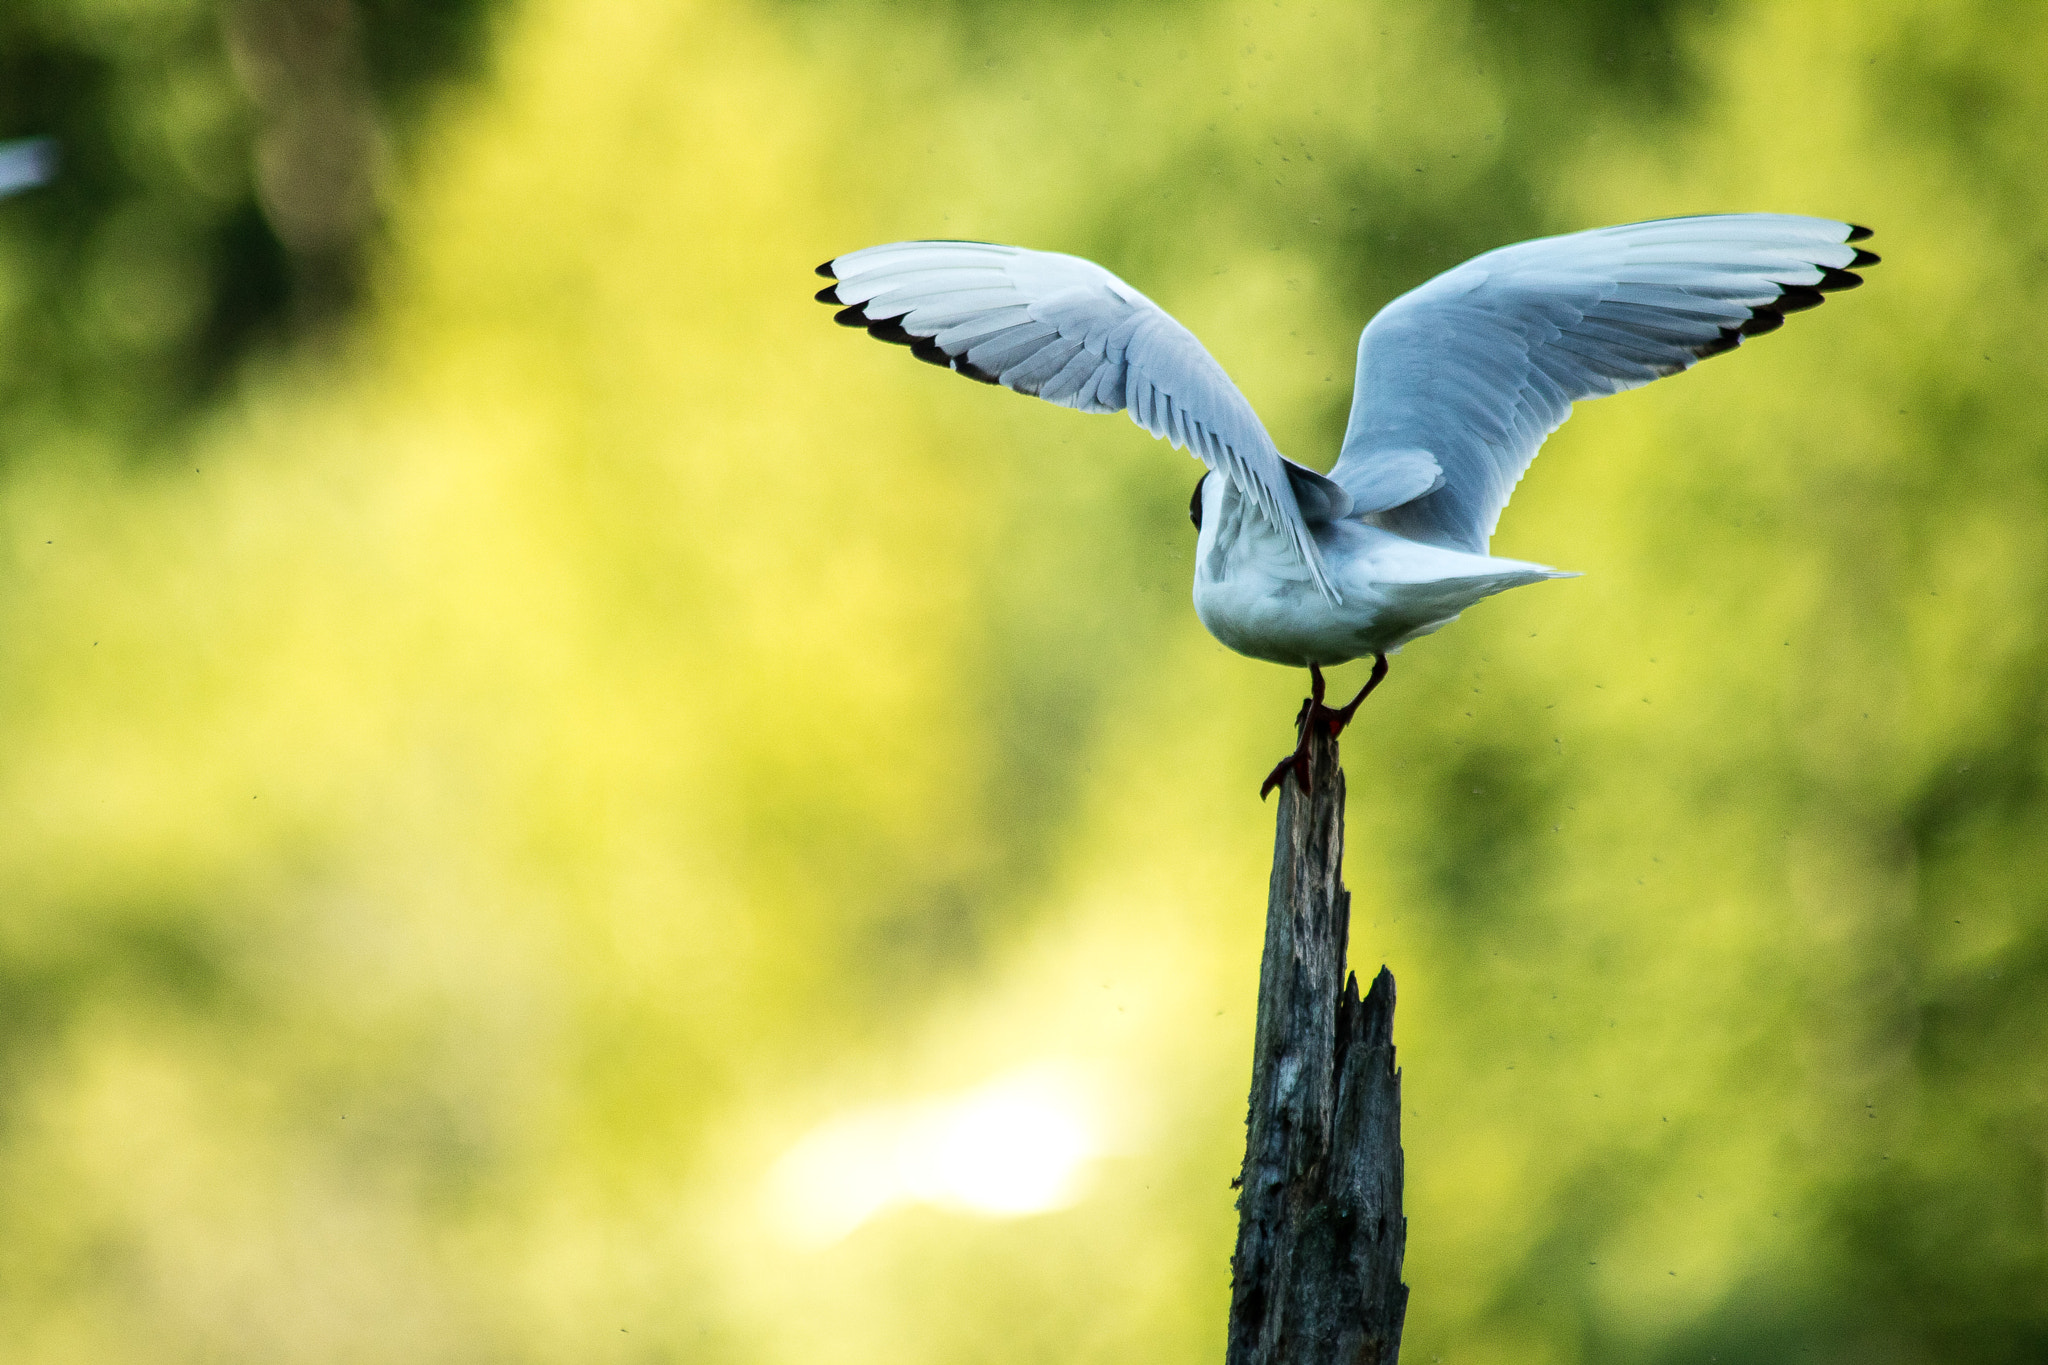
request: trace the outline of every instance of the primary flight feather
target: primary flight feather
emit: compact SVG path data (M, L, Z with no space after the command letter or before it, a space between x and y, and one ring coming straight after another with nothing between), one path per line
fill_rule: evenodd
M1575 401L1631 389L1733 348L1862 279L1854 271L1879 259L1858 245L1871 231L1845 222L1789 215L1731 214L1656 220L1529 241L1485 253L1396 298L1363 329L1350 419L1337 462L1327 477L1283 457L1239 390L1193 335L1142 294L1102 267L1077 257L974 242L901 242L848 253L817 268L834 282L816 297L839 308L837 319L964 375L1088 412L1128 411L1137 424L1207 464L1190 509L1199 532L1193 601L1202 623L1225 645L1253 657L1312 669L1314 701L1304 714L1300 747L1268 777L1267 791L1290 769L1305 781L1307 733L1318 722L1337 732L1386 672L1385 653L1440 627L1486 595L1564 574L1544 566L1489 556L1488 541L1517 481ZM1323 707L1320 667L1375 655L1373 678L1346 708Z

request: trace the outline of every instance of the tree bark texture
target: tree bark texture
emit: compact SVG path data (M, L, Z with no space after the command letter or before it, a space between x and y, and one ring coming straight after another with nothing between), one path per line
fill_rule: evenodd
M1395 1365L1409 1291L1401 1281L1406 1225L1402 1212L1403 1156L1399 1139L1400 1091L1392 1039L1395 981L1384 966L1363 1001L1345 968L1350 899L1341 878L1344 786L1335 739L1318 734L1311 749L1312 796L1291 777L1280 786L1276 842L1260 983L1254 1059L1226 1365Z

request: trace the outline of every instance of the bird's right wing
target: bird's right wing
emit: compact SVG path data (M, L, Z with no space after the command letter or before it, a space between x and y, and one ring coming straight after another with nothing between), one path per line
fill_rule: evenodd
M1785 314L1817 306L1825 293L1862 283L1849 268L1875 264L1878 257L1853 245L1871 233L1844 222L1786 215L1733 214L1650 221L1524 242L1480 255L1393 301L1372 320L1361 336L1354 400L1343 449L1331 476L1350 492L1358 509L1412 538L1482 554L1510 494L1548 434L1562 424L1575 400L1612 394L1679 371L1781 325Z
M1320 592L1337 601L1308 524L1343 516L1350 510L1350 497L1328 478L1283 459L1244 396L1192 334L1151 301L1104 268L1074 256L976 242L912 241L873 247L832 258L817 270L837 282L817 293L818 300L841 307L836 320L887 341L908 345L919 359L1084 412L1111 413L1127 409L1137 425L1184 448L1230 479L1292 543Z

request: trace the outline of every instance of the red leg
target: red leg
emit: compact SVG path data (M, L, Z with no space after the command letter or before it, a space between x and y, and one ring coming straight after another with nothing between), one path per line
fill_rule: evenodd
M1386 656L1382 653L1375 655L1375 662L1368 679L1356 696L1344 707L1329 711L1332 721L1331 733L1334 738L1350 723L1359 706L1376 688L1388 674L1389 666Z
M1387 675L1389 667L1384 654L1377 654L1372 672L1358 694L1343 708L1331 708L1324 704L1325 682L1318 665L1311 664L1311 695L1304 702L1297 716L1298 743L1294 751L1277 765L1262 783L1260 794L1262 801L1283 782L1290 770L1304 793L1312 793L1309 758L1310 738L1316 725L1322 725L1334 740L1347 727L1359 706Z

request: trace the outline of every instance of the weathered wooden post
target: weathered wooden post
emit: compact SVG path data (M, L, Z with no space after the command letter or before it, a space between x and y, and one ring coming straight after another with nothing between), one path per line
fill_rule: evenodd
M1226 1365L1396 1365L1408 1291L1401 1278L1406 1226L1402 1211L1403 1157L1399 1139L1400 1089L1392 1037L1396 982L1384 966L1363 1001L1345 967L1350 899L1342 881L1344 786L1336 739L1317 733L1311 747L1312 796L1291 779L1281 785L1260 983L1246 1155L1243 1164Z

